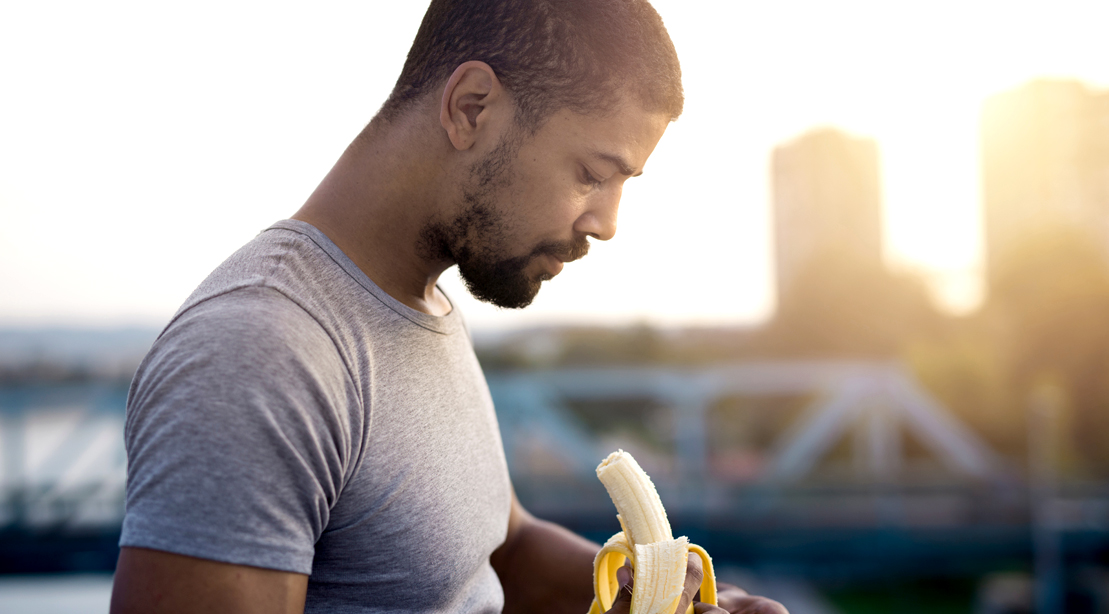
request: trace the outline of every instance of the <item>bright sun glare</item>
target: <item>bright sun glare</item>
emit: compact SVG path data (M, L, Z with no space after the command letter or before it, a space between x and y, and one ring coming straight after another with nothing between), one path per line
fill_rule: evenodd
M384 100L423 12L419 2L331 3L304 8L208 2L179 5L113 3L54 5L8 2L0 10L0 79L6 92L0 117L0 286L0 324L164 322L207 272L258 230L294 212L348 142ZM772 148L818 126L832 126L878 142L883 173L887 259L892 266L920 270L932 282L940 302L957 311L972 309L980 299L981 241L979 194L978 116L986 97L1040 77L1079 79L1096 88L1109 86L1103 25L1109 21L1106 2L933 2L910 5L878 1L729 3L657 0L684 65L687 111L662 140L643 177L627 182L617 237L550 283L530 310L506 313L472 302L452 276L444 284L477 327L573 321L684 323L749 323L768 317L774 306L768 168Z

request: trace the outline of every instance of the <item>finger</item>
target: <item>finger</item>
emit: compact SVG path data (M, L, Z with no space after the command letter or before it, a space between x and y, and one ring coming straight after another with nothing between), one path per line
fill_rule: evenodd
M630 614L630 608L632 599L633 577L630 567L625 566L617 569L617 578L621 587L610 609L607 614Z
M683 593L677 607L674 611L679 613L684 612L693 599L694 594L698 592L704 576L700 557L695 554L690 554L688 557L687 569Z
M625 592L630 595L632 592L634 580L634 573L633 569L630 565L626 564L618 569L616 574L620 589L621 592Z
M744 590L736 586L725 583L717 583L717 604L722 608L729 612L738 612L744 598L748 597L748 593Z
M698 602L694 602L694 614L730 614L727 610L710 604Z
M778 602L764 597L750 596L738 598L733 604L729 605L725 611L734 614L788 614L788 610Z
M735 596L747 596L749 592L735 585L723 582L717 582L717 590L718 594L729 594Z

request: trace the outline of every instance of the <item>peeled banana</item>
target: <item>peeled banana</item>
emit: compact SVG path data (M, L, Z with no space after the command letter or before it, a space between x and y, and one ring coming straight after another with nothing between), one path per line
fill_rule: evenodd
M597 474L616 506L622 531L614 535L604 544L595 559L594 580L595 598L588 614L602 614L610 609L620 587L615 572L629 559L634 569L631 614L674 614L683 591L689 552L696 553L701 559L704 575L700 591L700 602L717 605L716 584L710 557L701 547L689 543L686 537L674 538L667 516L655 487L650 479L630 454L618 449L597 466ZM684 614L692 614L693 607L691 603Z

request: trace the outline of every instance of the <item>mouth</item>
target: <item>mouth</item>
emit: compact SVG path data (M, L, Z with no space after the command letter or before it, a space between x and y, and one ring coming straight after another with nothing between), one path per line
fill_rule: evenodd
M544 254L546 267L545 267L552 277L559 274L562 270L565 262L569 262L561 257L550 254Z
M545 252L562 263L573 262L582 258L588 253L590 245L588 241L583 239L583 240L564 246L560 249L553 249Z
M589 252L590 243L582 236L580 239L562 244L546 244L537 249L536 254L543 261L545 270L553 277L562 271L565 263L571 262L581 259Z

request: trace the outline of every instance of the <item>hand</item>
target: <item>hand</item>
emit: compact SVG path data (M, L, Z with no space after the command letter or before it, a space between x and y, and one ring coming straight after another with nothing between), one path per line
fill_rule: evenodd
M788 614L787 610L780 603L763 597L751 596L744 590L731 584L718 583L717 588L719 613L727 612L729 614ZM718 614L717 610L703 610L707 613ZM702 610L695 610L698 614L702 614Z
M695 614L788 614L787 610L778 602L762 597L750 595L739 587L725 583L717 583L718 606L693 601ZM694 596L699 590L703 577L703 571L699 557L691 554L689 558L684 591L675 613L683 614ZM630 609L633 585L633 571L626 563L616 574L621 587L618 596L607 614L630 614Z
M683 614L700 588L704 574L700 557L690 553L688 561L684 588L682 596L674 613ZM630 614L630 607L632 599L633 577L631 568L627 564L617 571L617 578L621 587L617 597L607 614ZM694 610L696 614L728 614L727 611L712 605L694 602ZM750 614L780 614L773 610L762 611L758 610L751 610Z

